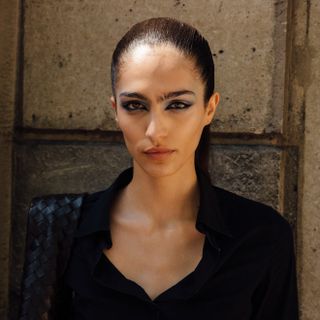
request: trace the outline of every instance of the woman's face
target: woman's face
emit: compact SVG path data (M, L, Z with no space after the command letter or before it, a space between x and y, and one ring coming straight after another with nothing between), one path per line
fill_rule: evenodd
M116 119L124 137L125 142L129 152L133 158L134 164L139 166L151 176L167 176L186 166L194 167L194 157L204 126L210 123L212 119L220 96L215 92L205 109L204 102L204 85L193 62L185 57L172 46L158 46L140 45L124 56L119 72L117 84L115 89L116 97L111 97L112 105L116 113ZM157 149L150 153L150 148L165 148L171 151L163 153L163 149Z

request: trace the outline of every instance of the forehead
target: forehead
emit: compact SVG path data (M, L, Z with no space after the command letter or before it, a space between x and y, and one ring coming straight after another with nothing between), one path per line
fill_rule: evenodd
M193 60L182 53L171 45L159 45L153 46L142 44L132 49L122 57L121 64L119 71L117 85L117 90L132 90L136 91L151 90L165 91L175 89L203 90L203 85L202 80Z

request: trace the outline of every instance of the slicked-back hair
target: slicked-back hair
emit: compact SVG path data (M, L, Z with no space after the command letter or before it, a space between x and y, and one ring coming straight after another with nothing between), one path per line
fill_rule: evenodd
M205 87L204 94L204 104L206 106L214 91L214 63L209 45L206 39L201 35L199 31L192 26L184 22L168 17L159 17L145 20L133 25L130 29L120 40L116 46L112 56L111 67L111 75L112 93L116 99L115 90L124 55L140 45L148 45L152 46L161 45L171 45L174 47L186 57L192 59ZM208 169L209 165L210 133L210 124L204 127L195 155L195 164L210 178Z

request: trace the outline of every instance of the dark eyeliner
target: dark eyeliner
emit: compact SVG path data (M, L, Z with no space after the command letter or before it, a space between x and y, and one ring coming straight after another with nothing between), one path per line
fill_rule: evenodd
M187 109L192 106L192 103L189 103L181 101L171 101L171 102L168 106L167 108L171 110L183 110ZM178 107L169 107L174 104L180 104L184 105L184 106L180 108Z
M121 107L128 111L129 112L137 111L141 110L145 110L145 108L144 104L143 104L138 101L128 101L124 102L120 102ZM141 105L141 107L137 108L130 108L129 105L134 104L137 103Z

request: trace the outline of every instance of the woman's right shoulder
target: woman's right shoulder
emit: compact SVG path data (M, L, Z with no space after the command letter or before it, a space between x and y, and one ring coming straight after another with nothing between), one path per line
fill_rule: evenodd
M104 194L105 194L108 189L108 188L105 189L91 192L87 192L83 194L82 207L84 209L88 207L90 207L98 201L100 200L103 195Z

